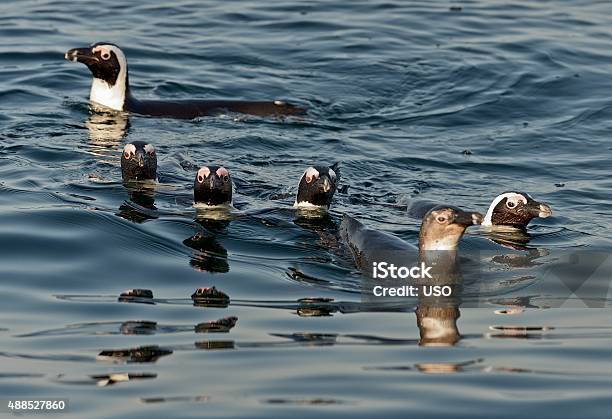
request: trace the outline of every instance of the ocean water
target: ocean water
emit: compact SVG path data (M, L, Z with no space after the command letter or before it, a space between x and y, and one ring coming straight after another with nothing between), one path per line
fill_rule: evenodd
M612 404L612 326L605 277L588 301L574 298L553 302L554 286L542 272L562 255L611 249L612 5L605 1L364 1L344 2L167 1L147 2L4 1L0 6L0 400L68 399L70 417L356 417L608 417ZM361 277L337 240L336 227L344 213L415 243L420 223L407 215L407 205L424 199L484 212L495 195L510 189L519 189L552 206L553 217L532 221L527 248L511 249L470 228L461 249L515 257L487 281L487 297L476 305L436 310L413 301L397 311L363 304L360 293ZM229 115L185 121L96 112L87 104L91 77L86 67L63 60L64 51L99 41L117 42L128 55L132 92L139 98L190 98L283 99L308 107L307 117L282 120ZM201 219L190 203L195 170L201 164L222 164L231 171L235 184L235 212L226 220ZM340 162L341 184L328 218L306 219L292 209L299 178L308 165ZM144 197L121 184L120 157L124 143L140 139L157 147L160 179L153 191ZM214 286L231 297L228 306L194 305L190 297L196 288ZM152 290L155 300L119 301L119 293L136 288Z

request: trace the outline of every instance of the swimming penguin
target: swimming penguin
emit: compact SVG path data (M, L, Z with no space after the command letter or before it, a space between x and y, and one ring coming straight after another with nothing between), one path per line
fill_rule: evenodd
M511 227L516 229L525 230L530 221L535 217L544 218L552 215L551 208L546 204L534 200L531 196L524 192L508 191L497 196L492 202L483 220L482 225L486 227ZM416 201L409 204L407 210L408 214L414 218L421 218L432 208L439 204L429 201Z
M503 226L512 227L518 229L525 229L530 221L535 217L546 218L552 215L551 208L546 204L534 200L531 196L526 193L512 191L508 191L499 195L494 199L489 207L482 223L484 227Z
M138 100L131 95L129 86L127 62L125 55L118 46L110 43L95 43L88 47L71 49L65 53L65 60L84 63L94 75L90 93L90 102L118 111L125 111L143 115L186 119L219 114L225 112L231 112L261 116L275 116L304 114L305 110L296 106L280 101L239 101L217 100L174 100L170 101L154 100Z
M391 254L408 254L421 255L426 251L453 251L457 249L458 243L468 226L480 224L483 219L482 214L475 212L467 212L453 206L438 206L431 209L423 218L420 230L418 248L395 236L365 227L362 223L345 214L340 227L340 236L350 248L357 266L364 271L369 272L373 262L386 261Z
M202 166L197 173L194 182L194 203L197 205L215 206L226 205L231 205L232 201L232 180L229 172L225 167L211 166Z
M124 147L121 159L122 178L124 182L133 181L155 181L157 178L156 169L157 171L157 158L154 146L143 141L134 141Z
M323 166L312 166L306 169L299 182L297 196L294 205L295 208L320 208L327 209L329 208L340 177L338 169L338 163L329 167Z

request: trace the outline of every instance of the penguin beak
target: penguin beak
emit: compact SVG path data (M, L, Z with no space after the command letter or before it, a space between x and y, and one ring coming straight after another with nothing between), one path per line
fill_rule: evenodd
M221 179L211 174L208 178L207 177L203 183L203 187L208 190L213 191L217 190L218 191L223 190L223 184Z
M331 184L330 180L328 176L324 176L322 182L322 188L325 193L329 192L331 188Z
M220 189L222 185L220 179L216 177L211 175L208 180L209 184L209 189L213 190L217 188L219 188Z
M65 59L69 61L76 62L80 62L87 65L100 61L92 52L90 47L87 48L76 48L68 50L65 54Z
M137 151L135 158L137 162L139 167L143 167L144 165L144 153L141 151Z
M550 207L546 204L534 201L530 203L529 207L529 211L534 217L545 218L546 218L552 215L552 211Z
M477 225L481 224L483 220L483 216L478 212L474 212L458 211L452 223L460 225L467 227L473 225Z

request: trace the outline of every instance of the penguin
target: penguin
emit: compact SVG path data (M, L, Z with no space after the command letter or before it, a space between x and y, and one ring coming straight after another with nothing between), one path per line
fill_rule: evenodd
M241 101L219 100L174 100L170 101L156 100L139 100L130 94L127 61L125 54L116 44L100 42L85 48L76 48L68 50L65 54L65 59L70 61L84 63L94 76L90 92L90 101L97 105L117 111L124 111L142 115L183 119L191 119L202 116L217 115L226 112L230 112L260 116L271 116L302 115L306 113L306 109L281 101Z
M528 194L523 192L509 191L497 196L492 202L485 215L482 225L486 227L504 226L522 230L525 230L530 221L534 218L546 218L552 215L552 210L547 204L536 201Z
M155 147L151 144L141 141L135 141L126 145L123 150L121 161L122 176L124 182L135 181L157 181L157 159Z
M393 235L365 227L362 223L345 214L340 225L340 235L351 251L356 264L363 272L370 272L373 262L385 261L391 254L398 255L414 255L419 257L428 251L455 251L467 227L480 224L483 219L481 213L464 211L456 207L440 205L433 208L427 212L423 218L420 229L418 247L408 243Z
M229 171L224 167L208 165L210 166L203 166L197 171L194 182L194 188L193 205L196 209L195 221L199 230L193 235L184 240L183 244L192 249L194 253L190 259L190 265L199 272L229 272L228 252L219 239L232 221L232 181Z
M298 185L298 190L294 206L295 208L314 209L320 208L323 209L329 209L340 178L338 167L338 163L329 167L323 166L312 166L306 169L301 178Z
M232 205L232 180L229 172L226 168L217 166L203 166L197 171L194 183L194 205L215 206Z
M493 200L488 209L482 223L483 227L507 227L520 230L526 230L528 224L534 218L546 218L552 215L552 211L549 205L536 201L528 193L513 191L508 191L499 195ZM414 218L421 218L432 208L439 204L429 201L416 201L410 203L407 208L408 214Z
M400 266L406 266L417 261L425 262L430 269L429 279L415 279L412 284L424 286L439 286L450 287L453 291L450 296L428 296L419 291L416 312L416 319L420 334L419 346L454 346L461 338L457 325L460 314L459 309L463 279L457 256L458 244L468 226L481 224L483 217L479 212L467 212L453 206L438 205L430 209L423 217L420 228L418 247L404 241L392 235L368 228L358 221L347 215L343 218L340 228L340 234L350 249L357 267L364 273L370 273L374 262L390 262ZM397 286L406 284L405 280L387 279L383 283ZM373 278L371 282L366 281L361 284L366 288L381 284L380 280Z

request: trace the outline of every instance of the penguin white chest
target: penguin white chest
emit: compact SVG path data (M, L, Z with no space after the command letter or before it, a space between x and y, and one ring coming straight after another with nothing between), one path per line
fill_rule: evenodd
M447 236L449 237L445 237L437 238L428 242L426 246L426 250L439 251L443 251L454 250L457 248L458 240L456 237Z
M119 111L124 110L125 96L125 83L120 79L115 85L111 86L106 81L96 78L94 78L92 83L90 95L90 101L108 108Z

